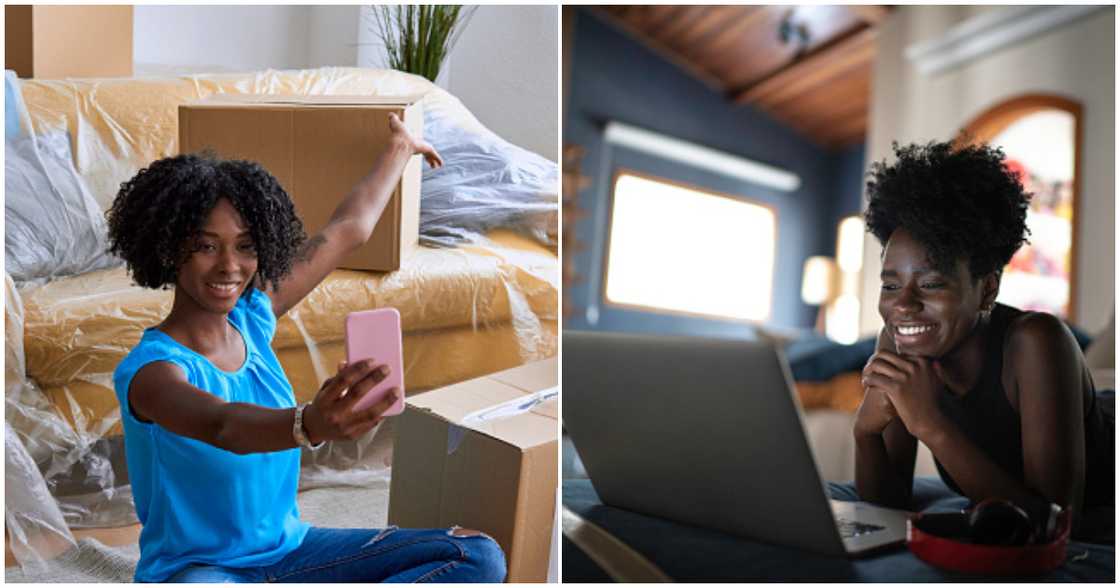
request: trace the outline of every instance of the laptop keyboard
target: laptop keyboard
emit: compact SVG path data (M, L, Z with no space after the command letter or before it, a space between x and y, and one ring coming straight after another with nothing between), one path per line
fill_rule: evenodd
M842 538L847 539L879 531L885 529L885 527L877 525L856 522L841 518L836 518L837 527Z

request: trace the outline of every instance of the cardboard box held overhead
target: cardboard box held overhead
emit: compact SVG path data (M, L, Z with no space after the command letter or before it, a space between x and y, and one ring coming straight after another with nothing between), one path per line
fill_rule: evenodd
M5 5L5 68L15 70L20 78L111 77L131 77L133 72L133 6L83 6Z
M417 96L385 98L333 96L329 97L223 96L190 103L179 107L179 137L181 154L210 149L223 158L253 160L264 166L288 192L309 236L323 228L342 199L372 170L373 162L388 144L390 134L389 113L396 113L416 138L423 135L423 112ZM342 268L383 271L395 271L418 244L421 156L411 157L369 241L339 264Z
M440 528L456 525L481 530L496 540L506 554L509 582L545 582L548 578L549 565L555 550L553 539L557 501L558 431L557 359L548 359L407 398L407 410L397 418L388 522L403 527Z

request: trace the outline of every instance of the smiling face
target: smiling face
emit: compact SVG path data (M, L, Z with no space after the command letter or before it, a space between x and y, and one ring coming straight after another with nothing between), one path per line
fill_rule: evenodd
M222 198L216 204L206 220L197 239L189 245L190 253L180 268L176 284L177 292L187 295L199 307L210 312L227 313L233 309L239 297L256 273L258 263L255 248L246 224L228 199Z
M972 279L966 259L957 259L950 274L935 269L930 261L925 247L916 241L904 230L898 229L891 236L884 248L879 311L895 342L897 350L902 354L939 358L951 352L972 333L982 308L993 303L998 291L999 278L994 274L977 279Z

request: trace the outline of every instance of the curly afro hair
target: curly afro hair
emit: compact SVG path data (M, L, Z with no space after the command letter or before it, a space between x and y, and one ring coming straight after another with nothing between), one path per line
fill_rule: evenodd
M1005 157L1001 149L982 145L961 146L946 142L931 142L924 145L892 146L897 158L896 163L876 162L871 167L867 189L869 204L864 216L868 229L884 247L894 231L904 229L927 249L932 265L941 272L952 273L958 259L966 259L973 280L1003 269L1029 233L1025 221L1031 195L1025 192L1018 176L1005 166Z
M274 286L291 271L294 257L306 238L302 224L289 197L278 181L261 166L255 162L218 159L211 153L174 156L155 161L122 185L107 215L111 251L124 259L135 282L144 287L167 289L176 282L179 269L191 253L191 245L198 236L209 214L221 198L228 199L248 226L258 260L257 283L263 287Z

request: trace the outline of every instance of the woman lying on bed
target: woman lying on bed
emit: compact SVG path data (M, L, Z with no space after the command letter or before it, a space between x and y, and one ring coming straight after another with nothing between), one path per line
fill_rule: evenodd
M1075 536L1093 525L1094 511L1106 515L1110 543L1114 498L1114 422L1103 413L1078 344L1059 318L1040 312L1026 312L996 303L1002 270L1025 239L1028 198L1017 178L1004 167L1003 152L987 147L955 148L946 142L896 147L896 164L875 163L869 175L867 226L883 246L879 311L884 323L876 350L863 371L864 397L855 422L857 492L866 500L905 509L910 499L918 439L930 448L944 483L973 502L997 496L1034 511L1051 502L1073 507Z
M159 325L149 329L113 374L122 416L127 460L138 517L143 525L136 580L186 582L501 581L506 573L502 551L489 537L468 529L402 530L322 529L300 522L296 499L301 446L313 449L327 441L357 438L375 426L400 391L364 412L350 408L386 375L388 367L369 360L345 366L325 382L313 401L296 407L294 393L270 345L279 318L313 290L345 256L368 239L410 157L421 153L433 167L443 163L429 143L411 137L395 115L391 115L392 139L369 173L343 200L322 232L307 240L290 198L274 178L257 164L186 155L156 161L123 185L108 216L112 251L124 259L136 283L149 288L175 287L172 310Z

